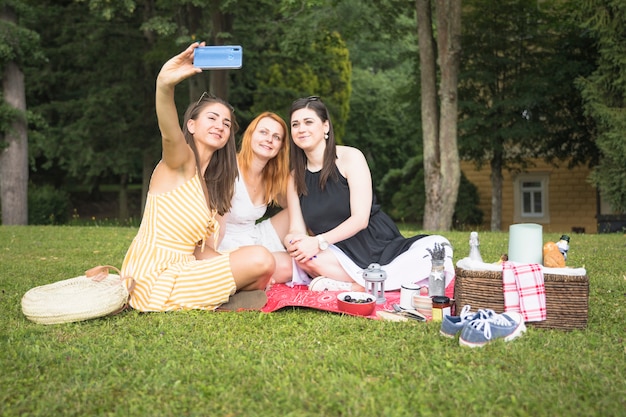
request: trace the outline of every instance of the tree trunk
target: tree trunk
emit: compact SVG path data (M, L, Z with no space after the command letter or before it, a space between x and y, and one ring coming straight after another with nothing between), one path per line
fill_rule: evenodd
M490 223L491 231L501 231L502 194L502 183L503 185L502 167L503 163L502 158L502 151L495 150L490 165L491 171L490 178L492 187L491 210L491 221Z
M432 29L432 14L429 0L416 0L417 21L420 56L421 107L423 138L425 192L426 196L423 224L423 230L450 230L460 182L460 167L457 142L457 109L458 105L457 92L458 71L460 58L461 12L461 0L437 0L438 49L439 63L441 75L440 98L442 107L438 108L437 82L437 58L435 52L435 42Z
M213 45L224 45L224 40L220 35L225 32L230 32L232 28L232 25L228 16L221 11L219 6L220 0L215 0L212 2L211 13L212 35ZM229 89L229 85L228 80L229 70L213 70L210 75L210 91L216 96L228 101Z
M423 150L424 180L426 201L423 222L423 229L428 230L436 229L436 210L435 203L437 199L439 187L439 170L440 166L439 155L439 116L437 102L437 93L435 44L432 29L432 18L430 0L416 0L420 70L421 98L421 112L423 139Z
M13 122L7 132L0 132L7 147L0 152L0 195L3 225L28 225L28 149L26 115L26 105L24 83L24 75L15 62L7 62L2 76L4 101L19 112L18 116ZM7 7L3 7L0 19L16 24L17 20L13 12Z
M118 194L118 220L123 221L130 219L129 211L128 190L128 174L125 173L120 176L120 186Z
M458 100L458 77L461 48L461 0L437 0L438 42L441 75L440 114L440 132L439 136L441 169L440 192L439 197L441 202L436 226L436 230L450 230L457 198L460 181L460 165L457 138Z

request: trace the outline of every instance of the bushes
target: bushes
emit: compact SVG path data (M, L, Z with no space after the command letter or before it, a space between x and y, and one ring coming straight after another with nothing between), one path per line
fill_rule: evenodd
M424 179L422 156L410 158L402 169L392 169L382 180L377 194L381 197L383 208L394 220L398 221L421 224L423 220L425 202ZM483 221L483 212L478 208L479 196L477 187L468 180L462 173L455 211L453 218L453 228L460 230L473 226L481 225Z
M68 220L68 213L70 198L69 194L65 191L56 189L50 185L45 185L41 186L30 186L28 193L28 223L31 225L57 225L66 223Z

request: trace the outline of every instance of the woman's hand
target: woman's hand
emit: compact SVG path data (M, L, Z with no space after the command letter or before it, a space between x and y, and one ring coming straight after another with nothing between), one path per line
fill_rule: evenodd
M307 262L315 257L320 252L318 240L315 236L308 236L306 235L296 236L291 235L286 237L290 239L287 243L286 248L289 255L299 262Z
M193 66L194 49L200 46L204 46L205 42L199 43L195 42L179 54L173 57L164 64L161 69L157 78L157 84L172 87L191 76L202 72L202 69Z

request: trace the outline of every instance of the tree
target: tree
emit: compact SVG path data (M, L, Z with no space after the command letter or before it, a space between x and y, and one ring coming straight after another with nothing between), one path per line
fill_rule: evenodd
M419 94L419 86L416 82L417 66L417 34L415 30L415 8L408 2L401 3L379 0L370 3L353 0L343 0L337 11L337 24L348 46L352 63L352 92L350 100L350 111L343 143L361 149L367 158L379 202L387 213L393 213L395 207L390 196L399 189L399 183L382 181L389 171L403 167L410 159L422 153L421 123L414 115L419 114L419 101L414 100ZM413 202L424 195L423 181L416 188L412 188L404 197ZM366 22L370 30L363 30L361 22ZM423 220L419 215L418 223Z
M596 42L599 55L597 69L587 77L581 77L578 82L584 101L585 112L596 121L598 129L597 144L602 154L600 162L591 176L591 180L600 190L603 196L609 201L616 212L626 212L626 133L626 53L623 47L623 41L626 36L626 4L621 0L581 0L579 18L582 22L582 27L590 31Z
M160 143L154 112L154 79L163 62L195 40L206 40L208 44L239 43L245 46L244 69L236 71L207 71L180 85L176 92L180 112L203 91L209 90L229 100L237 110L237 116L242 126L246 125L252 112L269 109L283 113L294 98L302 94L322 94L333 114L336 129L339 133L345 128L349 107L351 70L348 50L339 33L324 24L324 18L314 15L321 2L313 0L297 4L262 0L258 2L212 0L210 9L203 1L177 0L162 2L123 0L25 0L33 13L26 26L40 30L48 60L44 65L26 68L28 101L47 123L36 132L30 147L33 166L38 180L60 188L86 184L92 192L92 198L98 198L99 184L119 182L120 217L124 217L127 185L140 176L144 178L144 197L151 171L159 157ZM285 94L279 94L286 80L290 80ZM304 30L315 35L307 37L300 36Z
M424 178L426 193L423 228L427 230L450 230L460 182L460 167L457 143L457 86L461 46L461 0L436 0L437 40L434 36L430 0L416 0L417 19L421 73L420 81L421 87L421 107L424 151ZM437 72L437 62L439 66L439 78Z
M26 225L28 221L28 148L26 100L25 95L24 76L21 66L28 58L29 51L33 51L32 57L36 58L38 54L38 38L36 34L18 25L18 12L26 10L20 2L8 1L0 3L0 66L2 74L2 88L0 106L0 197L2 208L2 224L9 225Z
M525 168L536 158L568 160L571 165L595 161L589 122L580 111L580 99L573 82L577 75L590 71L590 47L570 23L567 11L555 3L538 8L535 1L521 0L494 2L487 0L470 0L466 3L463 36L464 49L460 85L460 150L463 157L472 161L479 167L483 164L489 164L492 190L491 211L491 230L501 230L502 191L503 171Z

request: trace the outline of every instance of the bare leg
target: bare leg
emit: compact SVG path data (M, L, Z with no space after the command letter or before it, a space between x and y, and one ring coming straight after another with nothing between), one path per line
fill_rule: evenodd
M244 246L230 253L230 264L233 276L235 280L237 291L256 290L264 290L267 286L270 279L275 269L275 263L274 256L268 250L261 246Z
M338 281L351 282L353 291L363 291L365 288L357 283L348 275L332 252L328 251L319 252L316 258L300 263L299 266L308 274L312 277L325 276Z
M273 252L275 260L276 266L274 273L271 279L271 283L285 283L291 281L293 272L292 267L292 258L285 252Z

